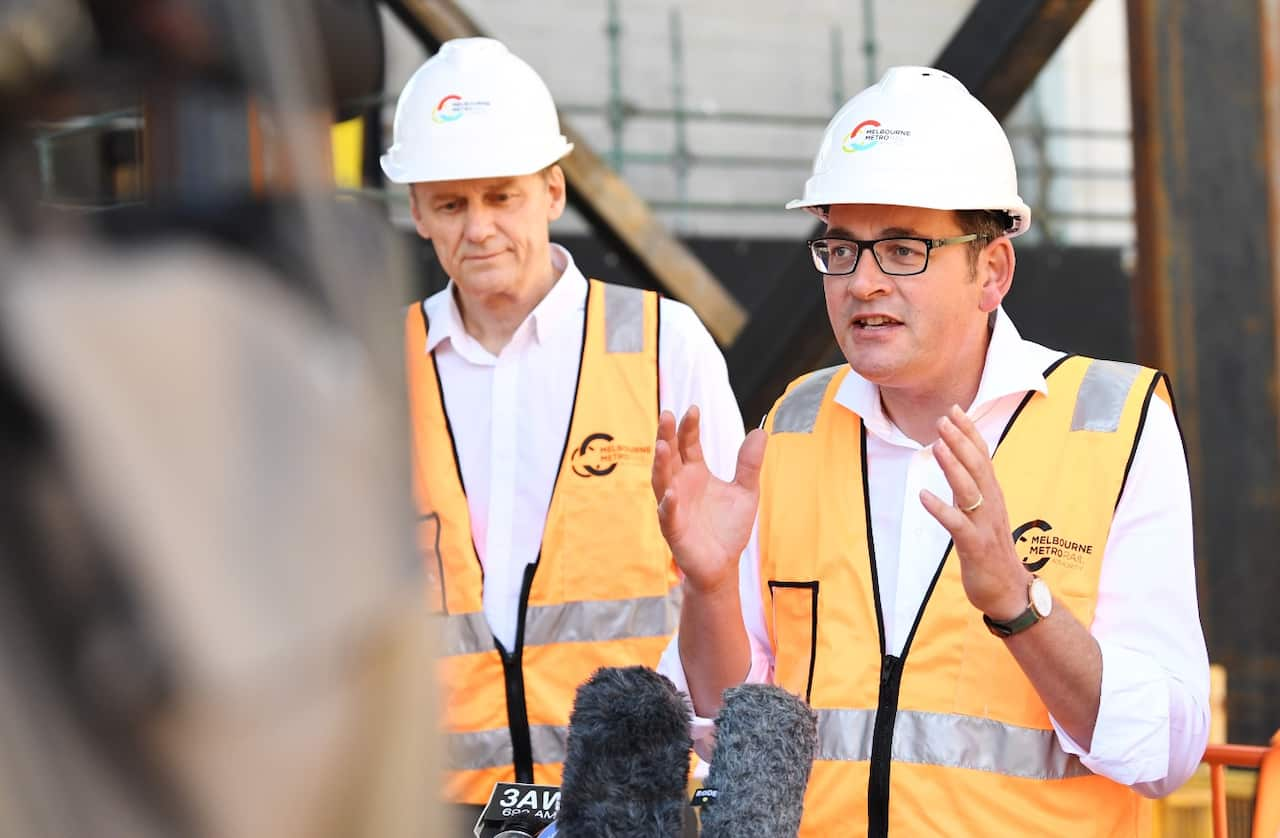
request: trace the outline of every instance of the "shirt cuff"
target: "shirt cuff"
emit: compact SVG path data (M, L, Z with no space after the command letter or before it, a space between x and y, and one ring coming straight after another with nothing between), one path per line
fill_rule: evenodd
M1167 673L1146 655L1099 641L1102 663L1102 678L1099 707L1090 750L1086 751L1050 716L1062 749L1079 757L1084 766L1094 772L1126 786L1163 780L1170 774L1170 700Z
M742 683L771 683L773 674L772 658L768 650L749 631L747 634L750 646L750 666ZM679 652L678 634L672 637L658 664L657 671L670 679L679 691L689 696L688 682ZM690 728L695 752L705 762L709 762L714 748L714 719L698 716L695 711L692 716Z

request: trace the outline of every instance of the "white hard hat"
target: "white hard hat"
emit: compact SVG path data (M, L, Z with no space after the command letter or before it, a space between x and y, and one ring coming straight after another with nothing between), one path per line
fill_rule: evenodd
M392 147L380 158L382 168L389 181L403 183L515 176L537 172L568 154L574 147L561 133L557 112L549 90L535 71L498 41L486 37L449 40L413 74L400 95L395 112Z
M828 124L802 198L787 203L787 209L804 208L826 220L826 207L835 204L884 204L950 210L991 210L1004 212L1010 219L1007 234L1012 237L1027 231L1031 222L1030 209L1018 195L1015 165L1010 145L998 121L958 80L943 71L925 67L893 67L880 80L848 101Z

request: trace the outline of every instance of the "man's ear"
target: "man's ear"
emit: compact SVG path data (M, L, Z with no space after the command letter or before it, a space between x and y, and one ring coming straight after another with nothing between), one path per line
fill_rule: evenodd
M976 279L983 284L979 308L985 312L994 312L1011 289L1016 261L1014 250L1008 236L1001 236L985 246L979 254L976 269Z
M420 184L414 183L408 184L408 191L410 202L410 211L418 234L424 239L431 239L424 221L424 212L418 190Z
M546 171L546 183L550 198L548 213L548 222L554 221L563 215L567 199L566 180L562 168L557 164L552 164Z

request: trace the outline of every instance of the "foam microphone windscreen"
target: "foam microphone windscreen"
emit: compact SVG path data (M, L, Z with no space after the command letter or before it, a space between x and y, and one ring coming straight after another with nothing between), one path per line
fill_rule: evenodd
M763 684L747 684L726 690L716 723L715 747L704 788L715 794L702 806L700 838L794 838L798 832L809 774L817 749L816 717L804 701L779 687Z
M568 838L678 838L682 827L692 741L690 731L691 709L687 700L668 679L647 667L636 667L598 669L577 691L570 721L556 834Z

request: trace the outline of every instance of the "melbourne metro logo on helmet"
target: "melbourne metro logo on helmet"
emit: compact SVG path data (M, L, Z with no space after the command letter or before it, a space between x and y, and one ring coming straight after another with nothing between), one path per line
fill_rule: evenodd
M432 111L431 117L433 121L437 123L450 122L459 119L463 114L461 107L461 97L456 94L450 94L443 97Z
M876 120L865 120L857 124L844 140L841 147L844 152L849 153L869 150L881 143L898 142L910 136L911 131L903 129L893 129L883 128L881 123Z
M467 113L485 110L490 106L490 102L485 100L465 100L458 94L448 94L442 98L432 110L431 118L434 123L441 124L456 121Z

